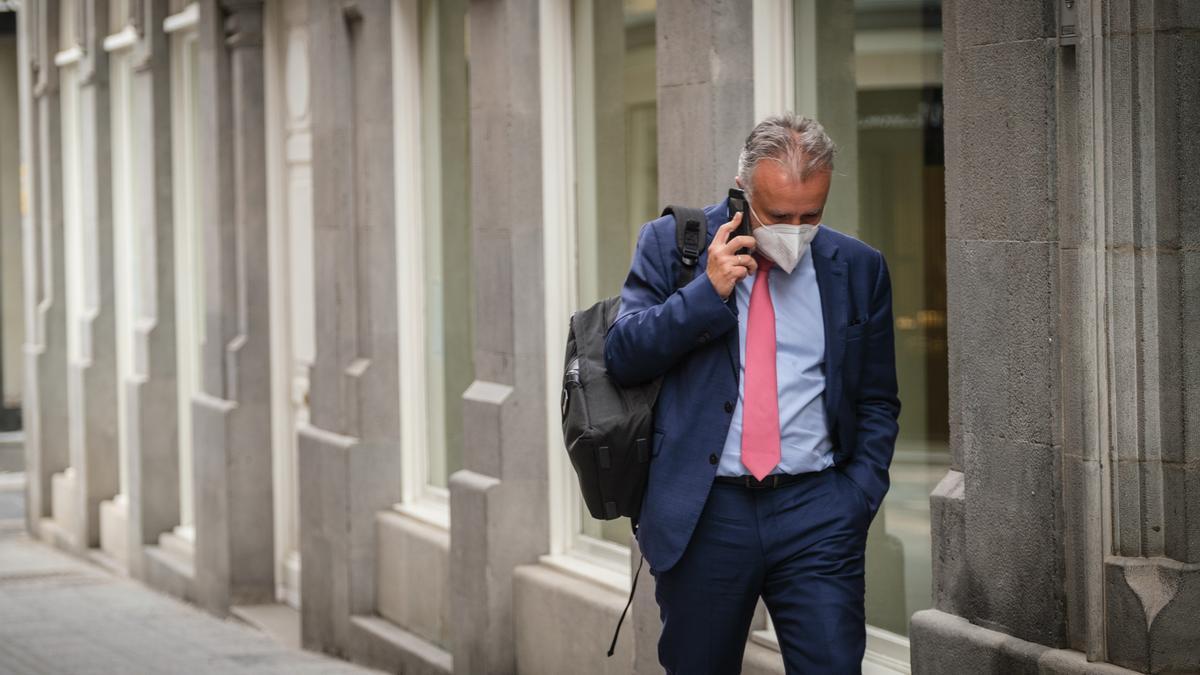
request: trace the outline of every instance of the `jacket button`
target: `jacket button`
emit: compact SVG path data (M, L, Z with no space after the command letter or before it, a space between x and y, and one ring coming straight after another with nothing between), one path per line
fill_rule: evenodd
M732 413L734 409L733 403L727 400L724 404L724 409L726 413Z
M710 333L707 331L703 331L698 337L699 343L706 343L710 338Z
M711 465L715 465L718 464L719 459L717 455L715 454L710 454L709 457L709 461Z

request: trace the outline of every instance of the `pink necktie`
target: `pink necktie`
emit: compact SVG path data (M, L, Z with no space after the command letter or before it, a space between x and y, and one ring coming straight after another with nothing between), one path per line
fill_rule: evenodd
M743 416L743 430L741 442L741 462L757 480L762 480L778 465L780 458L780 433L776 365L776 345L775 314L769 290L769 272L774 263L757 255L758 265L749 303L747 324Z

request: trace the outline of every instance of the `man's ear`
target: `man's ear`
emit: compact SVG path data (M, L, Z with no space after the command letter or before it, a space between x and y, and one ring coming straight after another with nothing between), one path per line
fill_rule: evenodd
M735 176L735 183L738 188L744 190L744 187L740 178L740 176Z

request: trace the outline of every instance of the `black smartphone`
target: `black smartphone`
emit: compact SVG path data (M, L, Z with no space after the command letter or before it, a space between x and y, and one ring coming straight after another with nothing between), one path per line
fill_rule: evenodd
M743 190L738 188L731 188L728 193L728 209L727 218L731 221L736 213L742 213L742 219L738 228L732 234L730 238L743 235L751 237L751 230L750 215L748 207L748 203ZM749 254L750 250L744 247L737 251L738 254Z

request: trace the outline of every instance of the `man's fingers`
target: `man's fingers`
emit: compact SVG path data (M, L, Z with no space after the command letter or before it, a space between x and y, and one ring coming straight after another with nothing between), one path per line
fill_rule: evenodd
M722 248L722 252L727 253L732 253L741 249L746 248L752 251L756 249L756 240L753 236L747 235L741 235L732 238L726 242Z
M724 246L727 242L732 231L740 225L742 213L738 212L731 221L727 222L720 226L714 236L713 245L717 247Z

